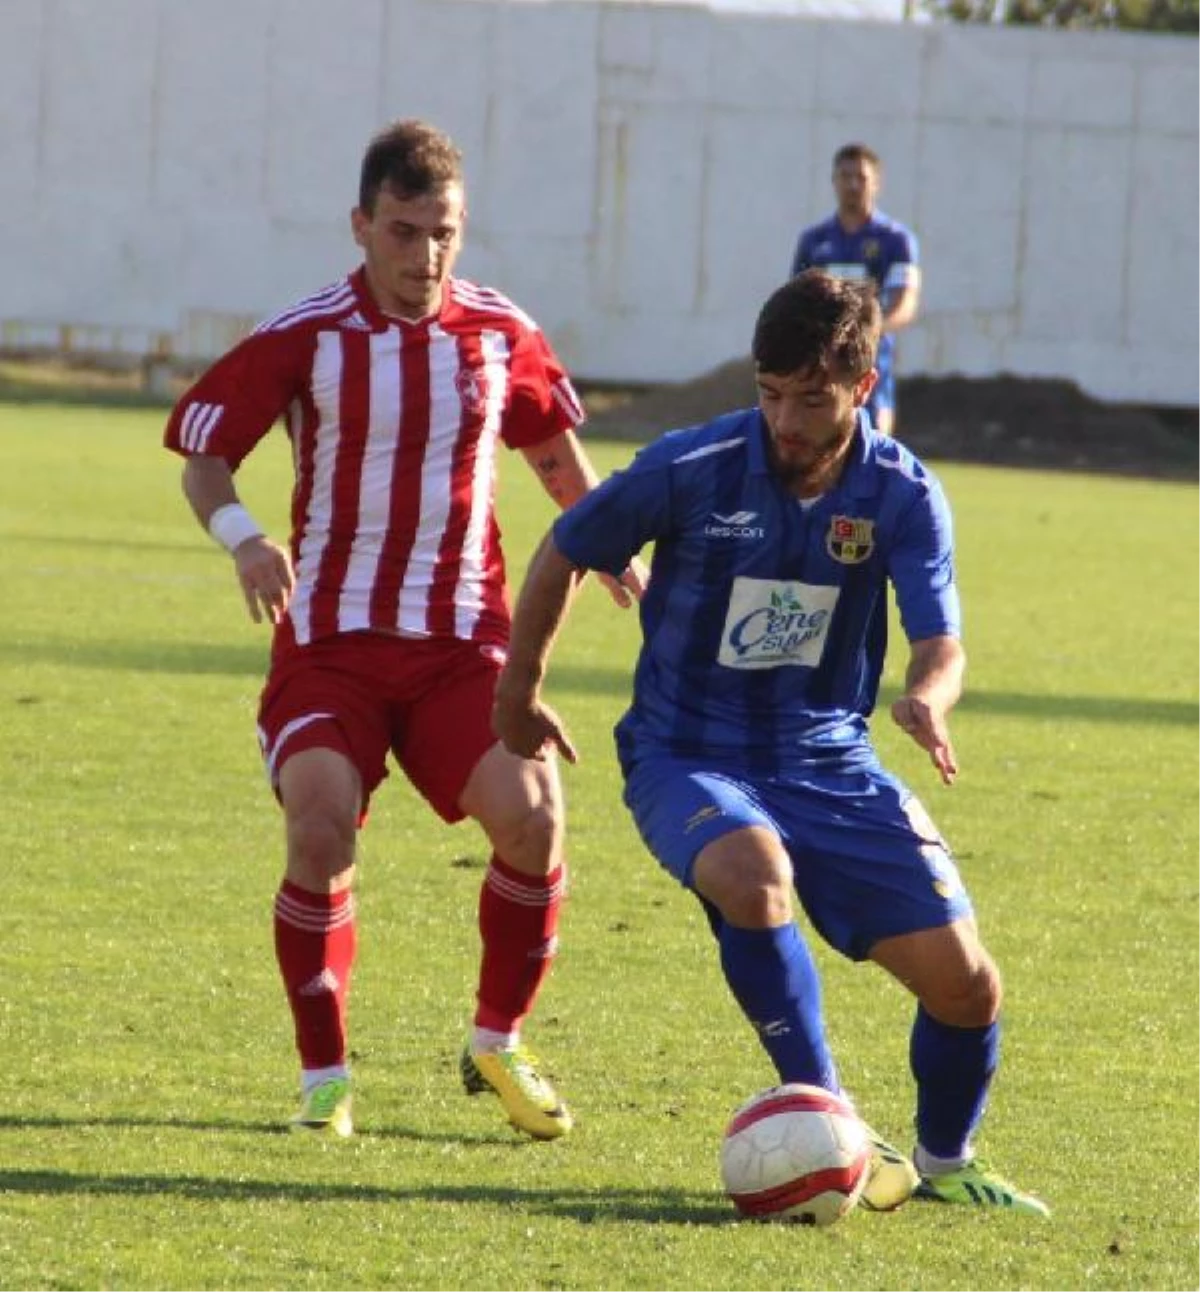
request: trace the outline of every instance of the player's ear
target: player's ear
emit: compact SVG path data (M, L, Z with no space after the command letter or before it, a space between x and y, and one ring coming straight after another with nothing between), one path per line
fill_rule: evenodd
M853 404L856 409L863 407L869 398L878 381L878 370L873 366L857 380L854 386L853 397Z
M351 209L350 216L350 223L353 237L356 244L360 246L365 246L365 234L366 228L369 223L369 218L360 207L356 206Z

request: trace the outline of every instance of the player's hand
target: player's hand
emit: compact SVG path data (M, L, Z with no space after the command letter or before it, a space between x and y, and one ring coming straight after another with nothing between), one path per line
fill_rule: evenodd
M286 611L295 587L295 576L288 551L265 536L260 535L247 539L238 546L233 555L239 581L252 619L257 623L263 622L264 614L274 624L278 624Z
M501 680L497 685L492 714L493 731L509 751L521 757L543 762L557 749L570 764L578 763L578 754L562 722L554 711L531 695L522 696L511 690L506 690Z
M648 582L648 570L639 558L634 557L620 576L615 578L605 573L598 572L597 576L602 585L607 589L615 604L622 608L627 608L641 600Z
M944 784L951 786L959 770L944 715L924 700L915 696L906 695L892 703L891 712L894 721L921 747L927 751Z

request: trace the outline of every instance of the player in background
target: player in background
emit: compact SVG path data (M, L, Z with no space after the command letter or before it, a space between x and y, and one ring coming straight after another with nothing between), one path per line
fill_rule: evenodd
M936 480L903 445L875 431L862 410L872 390L880 309L868 288L811 269L776 290L760 311L753 340L760 406L663 436L556 521L530 565L515 612L509 657L498 684L494 723L507 748L521 756L577 755L560 719L540 698L551 646L584 569L621 573L644 544L655 543L631 706L615 729L627 804L650 852L705 908L729 988L783 1081L841 1088L826 1038L817 968L793 917L793 889L814 931L851 960L872 959L918 999L910 1053L917 1089L915 1166L872 1132L876 1158L863 1200L872 1209L890 1210L911 1196L1044 1215L1048 1209L975 1159L971 1143L999 1057L1001 979L977 932L973 910L948 846L913 793L881 765L868 729L886 651L888 585L893 586L910 648L904 691L891 707L892 718L924 751L947 786L959 772L946 721L961 692L964 664L948 505Z
M445 822L474 818L493 848L477 907L482 953L474 1020L460 1064L467 1093L495 1092L512 1124L538 1139L567 1134L572 1116L520 1041L520 1030L556 951L559 908L565 885L562 794L554 762L523 759L500 746L490 726L494 683L505 656L509 627L503 559L493 501L498 446L519 449L554 502L565 508L592 488L597 478L574 433L583 411L563 368L534 322L501 293L452 276L466 217L461 154L449 137L425 123L406 119L385 128L367 147L350 228L364 260L357 269L271 318L205 372L173 408L165 445L185 457L182 488L198 520L229 553L251 617L274 624L272 655L257 720L263 759L285 820L287 866L274 904L274 947L294 1021L303 1099L292 1126L346 1136L353 1132L347 1046L347 997L357 944L353 882L357 833L390 751L404 773ZM295 462L290 543L270 538L240 502L233 479L242 460L283 417ZM608 588L620 606L640 595L642 571L636 563Z
M841 147L834 156L832 178L838 208L831 217L802 231L791 264L792 276L810 267L820 267L837 277L872 282L882 308L882 333L876 358L877 380L866 407L876 430L888 436L894 433L896 400L894 366L895 333L913 323L918 313L921 284L918 241L912 231L874 206L881 186L882 162L868 146L854 142Z

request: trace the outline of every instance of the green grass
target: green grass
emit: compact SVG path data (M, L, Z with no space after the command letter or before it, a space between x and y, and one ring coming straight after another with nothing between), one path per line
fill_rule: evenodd
M1177 485L945 466L958 520L971 684L954 726L963 778L943 791L919 752L881 720L877 739L953 840L1007 986L1005 1057L980 1146L1005 1172L1053 1203L1052 1223L913 1205L892 1216L857 1215L826 1232L736 1223L717 1186L716 1147L730 1110L772 1076L725 992L699 911L648 859L622 808L608 730L625 703L637 626L590 587L561 640L548 694L570 724L585 760L567 773L573 882L560 960L529 1030L578 1112L578 1133L556 1145L523 1144L501 1123L495 1103L461 1097L453 1066L471 1003L476 963L475 899L485 852L475 827L443 828L396 776L379 792L363 842L361 947L352 1013L360 1136L341 1146L293 1139L279 1130L296 1092L289 1023L271 952L270 906L280 867L281 824L260 773L252 726L267 637L247 619L227 562L194 526L178 491L178 464L159 447L161 412L0 405L1 761L0 1033L6 1077L0 1115L0 1288L1193 1288L1197 1286L1196 489ZM908 1144L912 1094L906 1056L909 1003L874 967L848 965L821 949L831 1030L846 1081L879 1130ZM503 461L502 513L517 574L550 514L516 456ZM242 489L252 510L279 530L286 506L287 454L276 442L246 464ZM628 445L593 447L603 469L625 460Z

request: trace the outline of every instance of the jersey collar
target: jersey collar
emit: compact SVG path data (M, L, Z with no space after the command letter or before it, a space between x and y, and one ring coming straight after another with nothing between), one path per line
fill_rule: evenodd
M407 320L389 316L380 309L367 283L365 264L360 266L347 278L355 295L359 310L375 332L387 331L391 326L411 331L419 331L438 321L445 311L450 297L450 285L447 281L439 309L418 320Z
M386 331L389 325L388 321L379 308L367 283L365 265L361 265L350 274L348 280L355 297L359 311L375 332Z
M881 483L878 473L874 471L875 448L879 435L872 427L866 409L859 409L857 414L858 424L845 469L838 487L853 497L868 497L878 493Z

